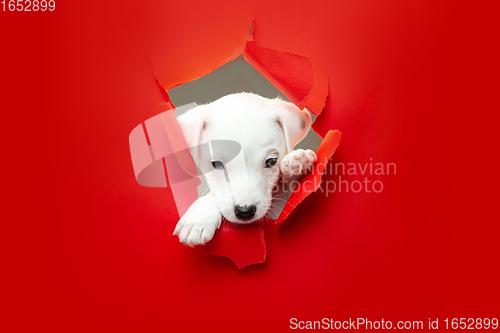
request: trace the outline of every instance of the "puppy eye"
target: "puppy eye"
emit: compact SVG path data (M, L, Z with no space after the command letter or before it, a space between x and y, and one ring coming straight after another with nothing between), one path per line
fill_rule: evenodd
M265 168L270 168L276 164L277 160L277 158L270 158L265 161Z
M220 161L212 161L212 165L214 169L220 170L224 169L224 164Z

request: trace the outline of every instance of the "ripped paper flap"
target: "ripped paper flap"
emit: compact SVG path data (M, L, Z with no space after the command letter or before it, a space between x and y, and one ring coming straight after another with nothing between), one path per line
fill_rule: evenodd
M335 152L340 143L341 136L341 132L337 130L330 130L325 137L316 153L317 157L317 161L314 166L313 170L309 173L300 178L299 184L289 198L276 222L277 223L282 223L290 214L294 208L298 205L309 195L319 189L325 168L329 160Z
M253 224L249 225L235 226L229 223L223 223L212 240L200 248L200 253L208 255L217 255L227 257L231 259L239 269L251 264L264 262L266 257L266 246L264 236L264 230L262 224Z

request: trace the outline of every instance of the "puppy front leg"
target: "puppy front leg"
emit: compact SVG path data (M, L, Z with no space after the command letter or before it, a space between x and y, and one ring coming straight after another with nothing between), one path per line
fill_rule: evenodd
M273 194L274 213L270 217L274 219L277 219L297 184L298 179L303 175L310 171L317 159L316 154L311 150L298 149L291 152L284 156L280 163L280 169L282 176L280 178L280 182Z
M193 203L182 217L177 224L174 232L179 238L180 242L190 246L204 244L212 239L216 230L220 227L221 219L221 214L216 204L214 196L211 194L199 198Z
M280 165L280 169L283 175L290 176L288 177L299 176L305 174L312 169L313 166L317 159L317 157L313 150L308 150L298 149L289 153L282 158Z

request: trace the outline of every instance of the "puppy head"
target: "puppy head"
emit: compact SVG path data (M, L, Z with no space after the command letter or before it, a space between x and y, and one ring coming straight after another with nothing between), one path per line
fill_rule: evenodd
M215 196L219 210L226 219L235 223L248 223L261 219L272 208L273 188L278 183L280 174L279 166L282 158L307 134L311 124L311 119L308 111L302 111L293 104L277 99L269 99L249 93L240 93L226 96L210 104L198 106L178 118L180 125L197 166L205 176L211 190L211 195Z

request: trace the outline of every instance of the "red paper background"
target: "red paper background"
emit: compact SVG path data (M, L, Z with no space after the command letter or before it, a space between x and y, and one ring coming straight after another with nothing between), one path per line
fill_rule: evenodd
M100 1L70 2L57 1L56 12L20 13L0 12L4 176L3 255L3 322L9 330L49 328L53 331L166 330L288 330L289 319L315 320L366 317L372 320L425 320L430 317L498 317L499 276L498 217L498 27L495 2L423 1L247 1L245 5L220 1L200 1L177 3L154 1ZM181 62L218 64L231 55L232 46L224 47L242 18L252 14L255 20L254 40L264 46L306 56L328 74L330 95L316 128L322 134L333 127L342 131L342 142L333 158L339 162L396 162L398 175L385 177L383 193L336 193L327 197L318 193L308 196L283 227L266 232L267 262L238 270L228 258L201 256L179 245L172 233L177 216L169 190L141 187L136 183L129 155L128 134L137 124L158 113L157 103L166 99L152 75L148 54L164 54L176 76Z

